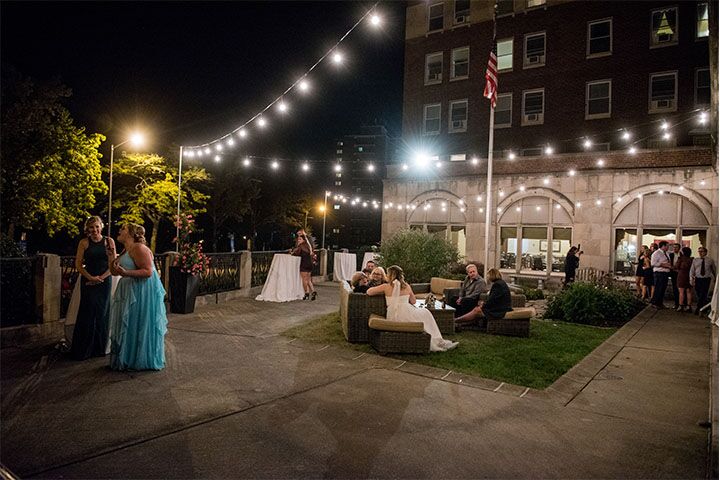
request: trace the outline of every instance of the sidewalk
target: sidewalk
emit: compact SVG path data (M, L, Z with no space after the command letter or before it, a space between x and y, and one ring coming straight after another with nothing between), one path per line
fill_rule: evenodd
M1 461L19 477L68 478L369 478L707 478L709 430L701 424L708 420L711 357L711 327L706 319L669 311L645 311L544 392L465 376L338 347L292 341L278 334L288 327L337 309L337 285L321 284L317 302L267 303L245 299L198 308L192 315L171 315L166 345L167 368L160 372L119 373L107 370L105 358L76 363L57 356L52 350L2 349Z

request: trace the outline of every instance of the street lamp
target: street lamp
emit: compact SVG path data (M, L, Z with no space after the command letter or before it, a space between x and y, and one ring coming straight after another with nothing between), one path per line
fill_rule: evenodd
M114 154L114 150L116 147L120 147L126 143L130 142L135 147L140 147L144 142L144 138L143 133L135 132L129 138L117 145L111 144L110 168L109 173L109 194L108 217L108 237L111 236L112 214L113 178Z
M320 210L323 214L323 223L322 234L321 249L324 249L325 239L326 220L327 210L327 202L328 196L332 193L329 191L325 191L324 199L324 203L320 208Z

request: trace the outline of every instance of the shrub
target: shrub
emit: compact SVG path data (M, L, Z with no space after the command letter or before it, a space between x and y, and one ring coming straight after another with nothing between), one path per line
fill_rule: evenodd
M524 296L525 295L527 300L538 300L546 298L543 291L539 289L526 287L522 287L523 291Z
M642 309L643 305L626 289L615 286L605 286L586 283L573 283L565 290L550 298L544 315L545 319L555 319L569 322L603 326L623 324L628 321Z
M444 276L448 275L451 265L458 262L459 254L456 247L450 242L439 235L429 233L418 230L411 230L405 229L397 232L391 237L382 242L379 250L380 264L384 266L398 265L402 267L405 273L406 281L413 283L428 282L432 276Z

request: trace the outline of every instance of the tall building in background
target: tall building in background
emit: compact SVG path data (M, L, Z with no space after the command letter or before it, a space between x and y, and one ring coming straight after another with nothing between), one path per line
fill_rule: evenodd
M358 133L344 136L336 142L334 179L329 189L332 193L328 203L328 243L331 248L344 248L355 249L359 247L375 244L380 241L381 219L380 203L383 195L383 177L394 148L394 142L388 135L386 128L380 125L361 126ZM337 195L344 195L342 199Z
M384 187L382 233L383 239L401 228L417 228L446 235L469 260L482 260L488 244L491 264L514 276L561 277L566 252L573 243L584 249L581 265L632 276L640 246L666 239L692 247L694 254L701 243L717 258L718 183L710 132L711 75L708 39L718 35L708 29L708 2L527 0L499 0L496 22L498 91L494 122L493 173L490 206L485 203L490 111L489 101L483 97L486 70L493 43L493 4L490 0L411 1L407 7L402 146L397 165L389 165ZM490 209L490 238L485 238L485 218Z

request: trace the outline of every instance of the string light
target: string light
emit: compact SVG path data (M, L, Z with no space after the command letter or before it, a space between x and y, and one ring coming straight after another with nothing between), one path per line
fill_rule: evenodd
M371 23L372 25L377 27L378 26L381 24L381 19L377 14L373 14L371 18Z
M667 130L669 127L669 126L668 122L664 121L663 122L661 125L661 129L663 130Z
M307 92L309 89L309 84L306 80L302 80L298 85L299 89L303 92Z
M602 201L599 199L595 201L596 206L598 206L602 205Z
M238 131L238 133L239 137L244 138L248 137L247 136L247 132L243 129L242 129Z
M337 172L341 172L342 170L342 166L340 164L336 164L334 167L334 171Z
M573 176L575 176L576 172L574 169L571 169L568 171L568 175L572 177Z
M335 64L339 64L342 63L343 59L343 57L341 53L337 52L333 55L332 59Z
M369 172L373 172L375 171L375 167L374 164L368 164L367 169Z
M664 133L662 138L665 140L669 140L671 137L670 133L666 132Z
M508 159L510 160L514 160L516 158L516 154L512 152L509 152L508 155Z
M288 111L288 107L286 103L284 102L280 102L277 107L278 111L282 112L280 113L285 113Z
M408 169L408 165L406 164L402 164L402 170L407 171Z
M478 165L479 161L477 157L473 157L471 160L471 163L474 165Z
M273 161L271 164L271 168L275 170L279 169L279 163L277 161Z
M523 192L526 190L526 187L523 185L522 184L519 188L520 191Z
M258 126L262 128L264 128L267 124L266 120L263 118L259 118L257 122Z
M234 146L235 142L233 138L231 137L229 137L226 143L227 143L227 145L231 147Z
M637 152L637 151L636 147L633 146L629 148L628 152L632 155L636 154Z
M246 157L243 161L243 165L246 167L248 167L252 164L251 163L250 159Z
M585 139L584 143L583 144L585 149L589 149L592 145L592 141L589 139Z
M622 135L622 139L627 141L628 140L632 137L631 136L630 132L626 131L624 131Z
M545 185L549 185L550 181L550 179L546 177L545 179L544 177L543 184Z
M223 148L222 144L218 143L215 147L216 151L218 151L219 152L223 150Z
M605 163L604 159L600 158L602 159L598 159L596 163L598 167L603 167Z
M310 165L307 163L303 163L302 166L302 170L306 172L310 170Z
M553 154L554 150L551 146L547 146L544 151L546 155L550 155Z
M576 202L576 207L578 207L578 208L582 206L581 202Z
M215 155L214 159L215 161L216 162L220 162L221 158L220 155Z

